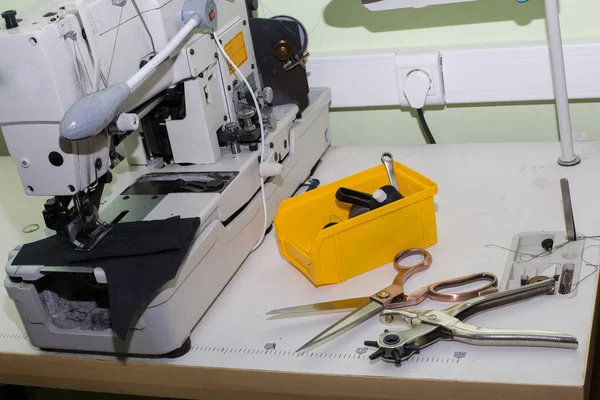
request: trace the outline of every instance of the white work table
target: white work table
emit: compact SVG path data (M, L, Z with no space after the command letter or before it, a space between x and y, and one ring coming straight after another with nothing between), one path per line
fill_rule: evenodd
M578 349L476 347L454 342L439 342L398 368L383 362L370 362L362 342L376 339L385 328L376 317L338 338L302 355L293 351L342 316L338 314L294 319L268 320L265 314L272 309L308 303L369 295L389 285L396 273L391 263L341 284L317 288L279 256L274 233L270 233L259 250L252 253L192 333L192 351L179 359L117 359L107 356L73 355L41 351L30 346L13 304L0 289L0 383L6 383L170 397L213 398L330 398L425 399L440 398L457 399L554 398L585 399L596 332L594 322L598 277L595 273L580 284L576 298L568 299L546 296L476 316L469 323L487 327L556 330L572 334L580 340ZM328 151L315 175L324 184L378 165L382 151L390 151L396 160L437 182L440 193L435 197L438 243L428 249L434 258L430 269L411 278L406 285L407 291L447 278L487 271L502 277L508 252L487 244L509 247L515 234L531 231L565 231L559 182L562 177L570 180L576 226L582 235L600 235L600 186L596 180L600 169L600 143L578 143L576 150L583 160L579 166L568 168L558 166L559 143L493 144L333 148ZM0 194L0 254L4 255L21 242L34 240L36 234L22 234L24 226L34 223L44 226L41 215L44 199L25 196L11 158L1 157L2 190ZM600 247L587 247L585 259L598 265ZM449 305L427 301L418 308L445 308ZM595 270L592 266L583 265L582 278ZM586 246L600 243L587 239Z

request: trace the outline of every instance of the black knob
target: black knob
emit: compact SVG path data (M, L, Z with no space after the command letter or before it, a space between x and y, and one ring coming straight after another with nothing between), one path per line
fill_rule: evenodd
M554 241L552 238L548 238L544 240L541 243L542 248L543 248L548 252L552 251L552 250L554 246Z
M246 4L249 11L257 11L258 9L259 4L258 0L246 0Z
M14 10L7 10L1 14L2 17L5 21L6 29L12 29L18 27L18 23L16 18L17 12Z
M55 198L50 198L52 199L48 199L45 204L44 207L46 211L54 211L59 209L60 208L60 204L57 202Z

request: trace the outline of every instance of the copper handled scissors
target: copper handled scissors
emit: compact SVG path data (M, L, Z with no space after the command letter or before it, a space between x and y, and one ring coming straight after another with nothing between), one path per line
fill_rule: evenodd
M309 315L355 309L354 311L312 339L296 351L300 352L346 332L378 314L385 309L407 308L419 304L428 298L433 300L445 302L459 302L492 293L497 292L498 278L492 273L479 273L438 282L420 288L409 294L405 294L404 284L410 277L429 268L432 263L432 255L424 249L409 249L398 254L394 259L394 266L398 272L392 284L369 297L355 298L280 309L271 311L267 315L286 317ZM486 280L487 284L474 290L455 293L440 293L441 290L458 287L473 283ZM416 265L408 266L402 265L401 262L411 256L422 256L423 260Z

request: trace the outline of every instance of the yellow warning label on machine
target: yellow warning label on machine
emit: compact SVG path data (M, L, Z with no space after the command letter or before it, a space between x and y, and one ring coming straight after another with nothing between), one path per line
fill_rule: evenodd
M248 57L243 31L240 31L237 35L224 46L226 52L238 68L240 67L247 61ZM228 63L230 75L234 75L235 71L232 65Z

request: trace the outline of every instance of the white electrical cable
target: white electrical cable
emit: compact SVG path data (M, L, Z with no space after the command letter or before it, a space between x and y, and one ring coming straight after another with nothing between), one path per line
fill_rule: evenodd
M119 109L135 88L143 82L156 71L160 64L169 58L174 51L186 40L188 36L201 23L201 17L197 14L193 14L184 26L164 47L161 51L157 54L128 80L124 83L118 83L110 85L106 89L89 94L76 100L66 111L61 121L59 128L60 135L67 140L82 140L93 136L103 131L116 117ZM93 77L97 89L100 81ZM98 77L103 76L100 70ZM94 67L100 64L95 63Z
M252 98L257 114L259 122L261 134L261 162L265 162L265 133L264 126L259 104L253 89L243 74L229 56L226 52L215 31L213 35L215 42L220 52L227 61L232 67L248 89ZM254 251L261 245L265 238L265 236L268 226L268 215L265 184L265 178L261 177L261 190L264 215L264 225L260 239L251 250Z
M201 20L200 15L194 14L181 30L168 42L166 46L138 71L130 78L125 82L132 90L145 80L150 75L170 56L172 52L176 50L192 31L197 27Z

